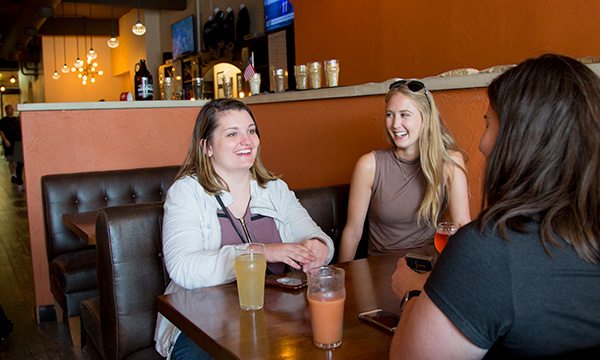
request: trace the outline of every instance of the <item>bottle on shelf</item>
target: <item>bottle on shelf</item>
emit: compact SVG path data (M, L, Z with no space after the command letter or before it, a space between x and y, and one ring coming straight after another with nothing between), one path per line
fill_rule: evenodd
M153 82L151 74L147 68L145 60L141 58L140 62L135 65L135 100L153 100Z

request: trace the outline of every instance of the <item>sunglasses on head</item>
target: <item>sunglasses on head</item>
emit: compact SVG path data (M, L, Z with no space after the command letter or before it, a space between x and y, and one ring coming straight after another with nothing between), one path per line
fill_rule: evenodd
M423 83L419 81L413 80L409 81L405 80L399 80L390 84L389 89L390 90L394 90L406 85L411 92L418 92L423 89L424 89L427 100L430 105L430 101L428 92Z

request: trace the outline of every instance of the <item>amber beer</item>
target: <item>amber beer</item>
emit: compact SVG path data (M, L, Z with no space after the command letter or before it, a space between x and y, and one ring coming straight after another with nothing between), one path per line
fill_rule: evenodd
M449 237L455 233L460 227L460 224L455 222L442 222L438 224L438 228L435 235L434 242L435 247L438 252L441 253L447 244Z
M265 282L266 260L264 253L264 244L255 243L239 245L235 247L236 255L234 267L236 272L238 293L241 310L259 310L263 308L264 302L264 288Z
M328 349L335 348L341 345L343 328L344 307L346 295L345 286L345 272L343 269L331 266L327 266L311 269L307 272L308 284L307 296L310 308L311 316L311 323L313 334L313 342L317 347Z

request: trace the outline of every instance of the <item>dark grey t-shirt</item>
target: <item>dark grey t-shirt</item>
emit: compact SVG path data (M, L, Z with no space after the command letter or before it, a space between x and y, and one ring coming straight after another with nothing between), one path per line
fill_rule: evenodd
M572 356L579 359L581 354L566 354L583 349L596 348L585 354L585 358L600 358L600 264L590 264L580 258L572 247L562 241L563 248L550 247L551 257L545 250L540 240L538 223L530 222L527 227L528 233L507 232L509 242L487 229L488 236L484 236L470 224L460 229L458 233L451 237L446 248L438 260L425 286L425 291L432 300L463 334L477 346L489 350L487 358L520 358Z

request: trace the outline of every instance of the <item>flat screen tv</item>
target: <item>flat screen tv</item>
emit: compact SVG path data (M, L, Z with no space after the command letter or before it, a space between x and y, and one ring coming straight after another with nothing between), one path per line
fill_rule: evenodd
M269 32L293 24L294 20L294 10L293 6L289 0L264 0L265 22L265 32Z
M172 44L173 60L186 55L196 53L196 45L194 16L191 15L176 22L171 26L172 38Z

